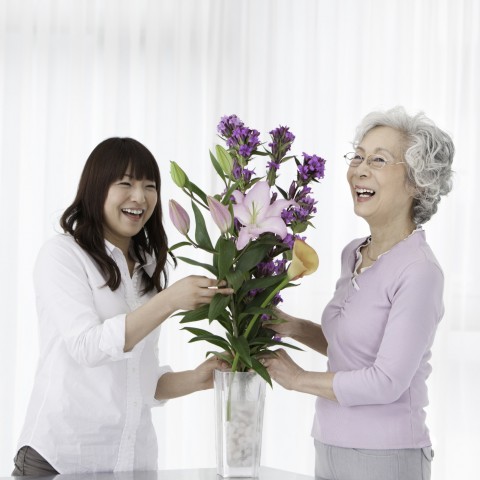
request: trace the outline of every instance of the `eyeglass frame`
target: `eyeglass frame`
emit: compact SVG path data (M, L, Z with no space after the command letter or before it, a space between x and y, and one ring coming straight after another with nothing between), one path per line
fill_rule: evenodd
M380 170L387 166L391 166L400 164L404 164L408 163L404 161L396 162L391 162L387 161L384 156L377 154L371 154L366 157L362 157L359 153L355 152L348 152L343 156L346 162L349 167L356 168L360 166L365 160L367 165L367 166L376 170ZM363 159L357 164L353 166L351 162L354 160L348 158L348 155L356 155ZM372 165L372 158L379 158L385 161L381 166L376 166Z

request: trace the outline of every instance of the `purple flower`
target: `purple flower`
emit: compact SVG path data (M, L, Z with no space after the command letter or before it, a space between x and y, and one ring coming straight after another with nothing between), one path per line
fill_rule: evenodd
M281 214L281 216L285 223L288 224L292 223L294 220L294 214L293 210L289 209L287 210L283 210Z
M283 302L283 298L281 297L280 293L277 293L272 300L272 304L275 306L276 306L280 303Z
M315 155L310 156L304 152L303 155L304 159L303 164L297 166L298 172L298 183L302 185L306 184L313 180L316 180L324 178L325 160Z
M265 262L260 262L257 267L256 274L257 278L262 277L267 277L275 275L280 275L286 271L286 267L287 259L275 259L277 260L272 260Z
M306 238L307 237L302 237L298 235L289 234L288 233L286 237L284 237L283 242L285 244L291 249L293 248L294 243L296 239L299 239L304 241Z
M245 182L245 183L249 183L251 179L252 175L256 172L252 169L244 168L242 168L239 164L235 159L234 164L232 171L232 175L235 180L242 179L242 177Z
M288 199L294 199L295 195L296 195L297 187L297 183L294 181L292 181L291 186L290 184L288 195Z
M289 127L284 126L280 126L275 129L269 132L272 138L272 142L269 144L273 157L278 161L285 156L285 155L290 149L293 142L295 138L294 134L289 131Z
M220 122L217 127L217 131L224 137L229 138L237 127L244 125L242 121L235 115L231 115L229 116L223 116ZM230 146L232 145L228 145L228 140L226 145Z
M239 150L239 154L244 157L247 158L252 154L253 148L247 144L242 144L244 145L240 145Z
M278 170L280 167L280 163L272 162L274 161L270 161L267 163L267 167L270 169Z
M299 203L303 201L306 197L307 199L307 195L312 192L312 191L311 187L305 185L302 188L299 192L296 193L294 199Z
M244 158L249 158L255 149L260 145L259 136L259 131L243 126L243 122L233 128L230 138L228 138L227 143L229 147L237 150L240 156Z

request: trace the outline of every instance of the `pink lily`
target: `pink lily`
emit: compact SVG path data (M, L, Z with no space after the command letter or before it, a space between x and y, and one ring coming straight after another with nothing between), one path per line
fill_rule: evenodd
M169 215L171 220L173 224L182 235L187 235L190 227L190 219L188 214L184 208L177 202L172 199L169 202Z
M232 193L237 203L233 207L235 216L244 226L240 230L237 242L237 249L240 250L246 246L250 240L256 238L262 233L269 232L279 235L283 239L288 233L285 223L281 217L281 212L290 206L295 204L295 202L282 199L277 200L270 204L271 198L270 188L267 182L261 181L256 183L246 195L237 190Z
M231 214L228 208L220 202L214 198L208 195L207 200L208 206L210 210L211 215L214 221L221 231L222 233L226 233L230 228L232 224L233 219Z

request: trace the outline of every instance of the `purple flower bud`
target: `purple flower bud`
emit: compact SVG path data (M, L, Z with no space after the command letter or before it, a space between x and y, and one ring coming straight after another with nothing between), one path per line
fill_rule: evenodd
M233 218L228 208L220 202L214 198L208 195L207 201L210 211L212 218L221 231L222 233L226 233L231 227Z
M315 155L310 156L304 152L303 155L304 159L303 164L297 167L298 171L298 179L302 185L313 180L316 180L324 178L325 164L325 160Z
M190 227L190 219L188 214L184 208L178 203L174 200L171 199L169 202L169 215L171 220L173 224L182 235L187 235Z
M228 116L223 116L220 122L217 127L218 132L223 136L227 138L231 136L236 127L243 126L243 122L235 115Z
M292 182L289 188L288 199L294 199L296 193L297 187L297 185L295 181L292 181Z

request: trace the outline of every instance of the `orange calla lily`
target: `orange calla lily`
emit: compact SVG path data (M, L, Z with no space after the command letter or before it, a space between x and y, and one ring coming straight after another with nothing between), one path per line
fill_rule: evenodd
M296 239L294 243L292 260L288 269L287 273L289 280L296 280L313 273L317 270L319 263L319 259L315 250L302 240Z

